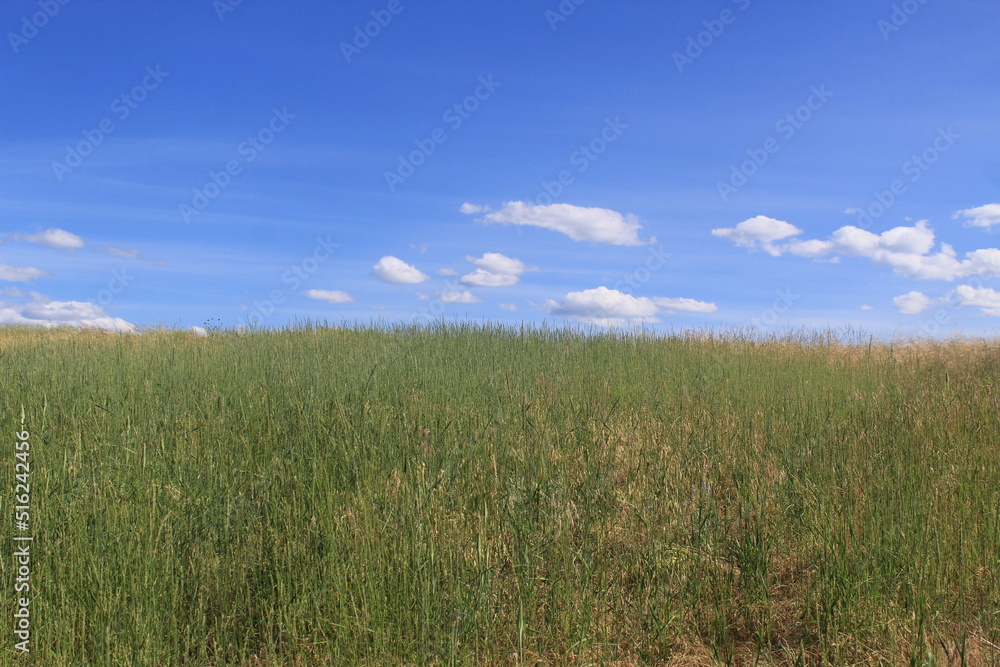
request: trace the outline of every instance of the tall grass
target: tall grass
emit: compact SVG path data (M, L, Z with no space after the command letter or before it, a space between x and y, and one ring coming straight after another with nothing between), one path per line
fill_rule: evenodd
M661 337L458 324L432 328L322 328L197 335L167 331L130 334L0 329L0 422L10 463L2 503L12 506L14 441L23 409L32 444L32 654L37 665L707 665L1000 664L1000 554L1000 343L987 341L893 345L806 334L772 339L704 333ZM8 559L0 575L6 618L13 614L14 574ZM22 664L10 637L0 648L2 664Z

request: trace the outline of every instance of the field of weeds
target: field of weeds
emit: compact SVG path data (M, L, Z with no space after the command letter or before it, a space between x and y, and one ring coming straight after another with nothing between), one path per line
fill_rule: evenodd
M43 665L1000 665L1000 343L987 341L891 344L800 335L764 340L749 336L701 334L660 337L479 326L425 328L312 328L265 332L149 332L139 335L14 328L0 330L0 427L5 435L4 550L9 555L30 535L30 659ZM30 442L30 525L14 524L16 442ZM8 628L18 608L18 562L6 555L0 576ZM10 630L0 652L2 664L20 664Z

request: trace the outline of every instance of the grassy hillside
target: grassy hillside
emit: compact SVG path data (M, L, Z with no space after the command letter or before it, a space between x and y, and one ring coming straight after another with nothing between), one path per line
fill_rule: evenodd
M0 330L0 424L8 460L0 503L12 515L16 434L27 428L31 445L31 650L37 665L429 665L1000 664L1000 602L1000 342L845 345L826 338L762 341L711 335L664 338L476 327L384 331L323 329L196 336L182 331L124 335L69 331ZM14 617L16 568L8 556L0 577L6 619ZM20 664L9 631L0 649L2 664ZM0 534L9 555L17 532L9 520Z

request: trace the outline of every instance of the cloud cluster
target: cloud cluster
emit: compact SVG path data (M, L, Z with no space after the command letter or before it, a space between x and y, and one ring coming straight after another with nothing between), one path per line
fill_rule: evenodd
M918 315L933 305L952 305L960 307L974 307L980 309L980 314L988 316L1000 316L1000 292L990 288L967 285L958 285L943 296L938 298L932 298L918 291L912 291L908 293L894 298L894 304L900 313L908 315Z
M563 317L575 321L607 327L614 327L659 322L658 314L662 311L679 311L705 313L715 312L717 308L714 303L708 303L686 298L637 297L602 286L598 288L569 293L559 301L551 300L545 301L544 308L550 315Z
M102 308L89 302L71 301L54 301L36 292L31 292L29 301L17 303L0 299L0 325L28 325L49 327L60 326L91 327L115 331L132 332L136 330L134 325L122 319L110 317ZM8 295L18 295L18 292L7 292Z
M913 227L900 226L878 234L853 226L840 227L826 240L788 240L802 233L800 229L789 223L764 216L757 216L729 228L714 229L711 234L728 240L741 247L763 250L774 257L787 254L813 258L838 255L866 258L876 265L891 268L896 274L913 279L953 281L960 278L977 275L1000 276L1000 249L988 248L968 252L960 260L951 245L942 243L939 252L931 253L935 246L935 234L926 221L917 222Z
M488 208L464 203L460 211L467 214L486 213L481 220L485 223L532 226L553 230L564 234L575 241L587 241L612 245L644 245L653 241L640 240L639 235L642 226L634 215L625 215L609 209L593 207L583 207L567 204L534 205L520 201L506 202L500 210L487 212Z

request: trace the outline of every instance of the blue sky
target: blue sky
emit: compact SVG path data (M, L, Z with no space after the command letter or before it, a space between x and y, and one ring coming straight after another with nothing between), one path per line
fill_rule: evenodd
M987 0L815 3L726 0L678 3L582 0L494 3L406 0L268 3L261 0L9 0L0 9L4 97L0 112L0 323L203 326L207 322L274 327L298 320L413 322L434 319L652 327L661 330L710 327L854 327L878 335L995 335L1000 317L1000 102L1000 6Z

